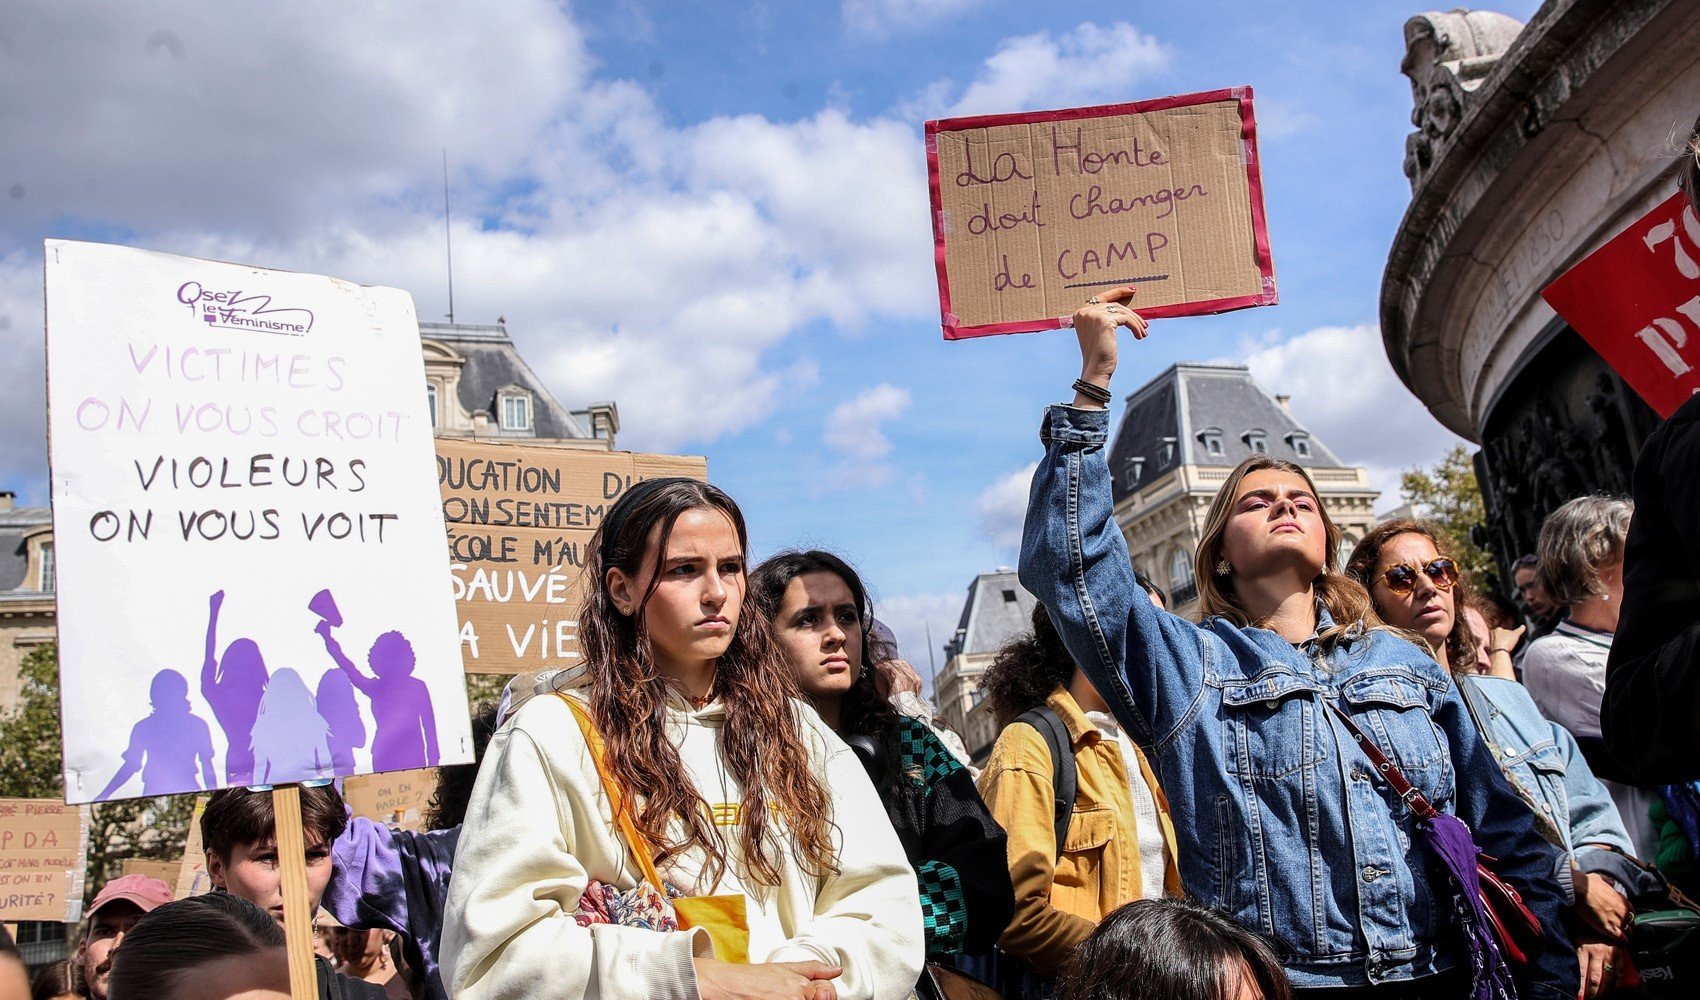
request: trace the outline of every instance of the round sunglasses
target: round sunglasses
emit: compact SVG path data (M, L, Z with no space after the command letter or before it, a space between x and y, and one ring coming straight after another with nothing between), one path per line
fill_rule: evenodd
M1382 581L1393 594L1402 595L1409 593L1415 588L1418 572L1426 576L1437 590L1450 590L1458 580L1459 574L1456 564L1452 560L1442 557L1431 561L1425 565L1418 567L1408 563L1391 566L1382 574Z

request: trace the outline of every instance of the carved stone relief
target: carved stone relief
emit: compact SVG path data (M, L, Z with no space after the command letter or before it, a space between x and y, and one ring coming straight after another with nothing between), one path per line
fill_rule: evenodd
M1404 28L1407 51L1400 69L1410 79L1413 97L1412 123L1417 131L1408 137L1404 169L1414 189L1435 161L1446 139L1457 129L1472 96L1522 30L1523 24L1505 15L1488 11L1471 11L1460 8L1449 12L1428 12L1409 19Z

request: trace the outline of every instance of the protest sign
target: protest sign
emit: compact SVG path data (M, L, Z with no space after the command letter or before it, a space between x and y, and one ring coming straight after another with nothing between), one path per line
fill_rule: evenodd
M936 259L944 336L951 339L1058 328L1092 294L1126 284L1138 288L1132 306L1147 318L1194 315L1276 303L1276 285L1263 205L1251 88L1238 88L1110 106L929 121L925 126Z
M360 816L400 829L417 832L423 828L424 816L437 785L436 769L420 769L352 777L345 780L342 796L352 815Z
M81 919L89 831L87 809L49 799L0 799L0 918L10 921L31 920L74 923Z
M1667 417L1700 387L1700 237L1700 221L1681 193L1675 194L1570 269L1542 291L1542 296L1661 417Z
M103 245L54 240L46 245L48 388L66 798L70 803L266 784L469 761L471 743L434 468L419 335L411 299L399 290Z
M120 870L120 877L136 874L154 878L170 886L175 886L181 871L181 861L175 861L132 858L124 860Z
M463 661L468 673L510 673L575 665L578 660L577 618L582 597L585 548L608 508L632 485L647 479L676 476L707 480L707 466L704 458L601 451L440 438L437 447L443 519L447 524Z
M208 796L202 795L197 798L190 822L183 856L175 878L171 881L174 886L174 899L181 899L211 891L212 885L206 870L205 855L201 830L201 820L208 803Z

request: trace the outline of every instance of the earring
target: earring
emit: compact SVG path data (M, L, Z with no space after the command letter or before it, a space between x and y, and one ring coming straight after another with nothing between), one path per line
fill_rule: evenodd
M1227 576L1231 574L1232 568L1229 562L1224 557L1216 562L1215 571L1216 575L1221 576Z

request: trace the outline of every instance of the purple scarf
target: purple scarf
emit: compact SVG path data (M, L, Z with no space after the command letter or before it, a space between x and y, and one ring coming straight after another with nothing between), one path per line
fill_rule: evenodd
M1436 877L1436 895L1450 895L1452 912L1469 958L1473 1000L1515 1000L1516 994L1509 969L1501 953L1482 902L1476 864L1478 850L1468 826L1455 816L1438 812L1418 825L1419 834L1435 864L1434 875L1446 874L1446 891L1441 891Z

